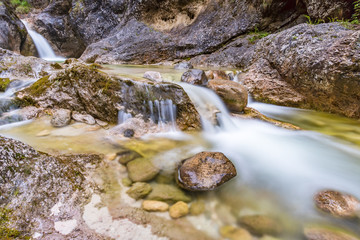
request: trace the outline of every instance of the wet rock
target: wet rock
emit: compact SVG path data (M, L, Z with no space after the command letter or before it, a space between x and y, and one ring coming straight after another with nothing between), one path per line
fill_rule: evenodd
M210 80L230 80L230 78L224 71L218 70L208 70L210 71L206 71L205 73L209 81Z
M157 82L162 82L163 80L161 74L158 72L152 71L148 71L144 73L143 77L150 80Z
M193 65L191 63L187 62L183 62L176 64L174 67L174 69L182 70L187 69L193 69Z
M155 179L156 183L165 184L171 184L175 183L174 175L173 174L163 173L165 172L160 172Z
M282 228L278 221L270 217L262 215L252 215L250 216L243 216L239 218L239 223L253 234L260 236L268 234L269 235L277 235L281 233L282 232Z
M155 166L152 163L149 159L141 158L139 158L134 160L127 163L127 168L129 177L132 181L136 182L140 182L149 181L156 177L160 170Z
M164 212L168 211L169 207L170 206L166 203L161 201L149 200L144 200L142 203L142 208L147 211L154 212Z
M176 203L169 208L169 213L170 217L175 219L178 218L186 216L189 212L189 208L187 204L185 202L181 201L180 201Z
M124 149L124 150L117 153L117 156L119 163L123 164L127 164L129 162L138 158L139 158L143 157L138 153L132 150L126 149Z
M91 115L87 114L82 114L76 111L73 111L72 114L72 119L73 119L78 122L82 122L90 125L94 125L96 122L95 120Z
M10 83L10 79L8 78L0 78L0 92L5 92L7 88Z
M206 85L208 80L203 70L193 69L185 72L181 77L181 81L184 82L195 85L200 85L204 86Z
M242 112L245 107L246 107L248 99L248 95L247 91L245 87L239 83L233 81L215 80L210 80L208 83L207 87L211 89L217 93L224 102L229 109L231 111L238 112Z
M98 119L95 119L96 123L100 126L106 128L109 124L106 122L102 121Z
M203 191L212 190L219 186L228 181L232 178L236 176L236 170L234 166L230 160L223 154L219 152L201 152L190 158L183 160L178 167L176 180L179 186L185 189L192 191Z
M247 230L240 228L228 225L220 228L220 234L221 236L230 240L251 240L253 239L251 235Z
M147 196L152 190L152 188L150 184L142 182L137 182L133 184L130 189L126 192L128 195L136 200L142 199L143 198Z
M18 100L24 105L35 105L44 108L65 108L70 110L88 114L99 120L111 123L117 123L119 109L125 108L135 116L137 115L141 116L143 120L149 122L151 116L152 110L148 104L142 104L145 102L163 99L170 101L176 105L176 123L180 130L193 129L200 129L201 124L199 115L190 99L181 87L172 83L156 83L145 80L138 81L129 79L112 77L96 69L90 67L79 61L67 59L66 64L68 65L66 69L57 71L46 77L41 78L31 86L17 93ZM63 83L61 85L57 84L59 82Z
M331 190L326 190L320 192L316 194L314 198L316 206L323 211L331 214L338 217L350 218L357 217L360 212L360 201L351 195Z
M342 230L338 228L325 227L319 226L312 226L310 227L305 227L304 232L304 234L307 240L359 240L359 238L352 234L344 230Z
M51 122L52 126L57 127L63 127L69 125L71 121L71 111L66 109L58 109L53 112L53 117L52 115Z
M177 187L173 185L163 184L152 184L152 188L153 188L152 192L147 196L147 199L152 200L165 201L163 202L173 203L179 201L190 202L191 198L180 189Z
M123 185L127 187L130 187L132 184L133 183L131 179L126 177L127 178L124 178L121 180Z
M191 203L190 208L190 214L196 216L202 214L205 210L205 205L204 201L200 201L202 200L198 201L195 201Z
M0 7L0 32L2 33L0 37L0 48L2 48L17 52L18 53L32 47L34 50L34 45L29 36L24 25L17 16L8 4L10 4L6 2L1 0ZM27 53L26 55L30 54L36 54L36 51L31 53ZM26 51L22 53L26 54Z
M126 129L124 132L124 137L130 138L134 136L135 133L133 129Z
M35 135L38 137L42 137L50 135L52 133L48 130L42 130L44 131L41 131Z

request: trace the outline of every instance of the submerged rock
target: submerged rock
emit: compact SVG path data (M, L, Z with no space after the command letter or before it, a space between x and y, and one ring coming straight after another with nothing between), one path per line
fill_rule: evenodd
M253 239L251 235L247 230L240 228L235 227L230 225L227 225L220 228L220 234L221 236L230 240L251 240Z
M179 201L190 202L191 198L180 189L177 187L173 185L163 184L152 184L152 188L153 188L152 192L147 196L147 199L152 200L164 201L169 203L173 203Z
M149 181L153 179L158 174L160 170L155 166L153 164L149 159L141 158L139 158L134 160L127 163L127 168L129 176L130 179L135 182L140 182Z
M200 117L193 104L183 89L178 85L171 83L155 83L150 81L144 80L139 81L112 77L100 71L75 60L66 60L69 64L67 68L63 70L57 71L50 75L40 79L31 86L17 93L18 101L25 105L33 105L45 108L65 108L70 110L88 114L97 119L111 123L117 123L118 119L118 110L125 109L134 116L139 115L145 120L149 121L152 114L158 116L156 108L151 108L146 102L164 99L173 103L176 107L176 123L180 130L200 129ZM156 122L160 119L153 119Z
M190 208L190 214L196 216L202 214L205 210L205 205L204 201L195 201L191 203Z
M55 127L63 127L69 125L71 121L71 111L66 109L58 109L53 112L53 115L51 119L51 124Z
M136 200L141 199L147 196L152 190L152 188L150 184L142 182L137 182L133 184L130 189L126 192L128 195Z
M281 233L282 232L282 228L278 221L273 218L263 215L250 215L248 216L243 216L239 218L239 223L247 229L252 233L259 236L266 235L266 234L273 235L277 235Z
M117 153L117 156L119 163L124 164L128 163L129 162L138 158L139 158L143 157L138 153L132 150L128 149L125 149Z
M202 70L197 69L193 69L185 72L181 77L181 81L184 82L195 85L200 85L204 86L206 85L208 80L204 71Z
M169 205L166 203L161 201L151 200L144 200L142 203L142 208L147 211L154 212L165 212L169 209Z
M189 213L189 209L188 205L184 202L182 201L180 201L176 203L169 208L169 213L170 217L175 219L178 218L185 216Z
M311 226L309 227L305 227L304 232L304 234L307 240L359 240L359 238L353 234L350 233L344 230L342 230L338 228L329 227L315 226Z
M347 218L351 218L359 216L360 212L360 202L358 199L351 195L331 190L326 190L320 192L316 194L314 198L316 206L323 211L331 214L334 216Z
M248 101L248 95L247 91L245 87L239 83L233 81L215 80L210 80L208 83L207 87L211 89L216 92L217 95L223 100L225 104L229 109L230 111L237 112L242 112L246 106Z
M130 138L134 136L134 134L135 134L133 129L126 129L124 132L124 137Z
M190 158L183 160L178 167L176 180L179 186L185 189L192 191L203 191L212 190L226 182L237 175L236 169L230 160L223 154L219 152L201 152Z

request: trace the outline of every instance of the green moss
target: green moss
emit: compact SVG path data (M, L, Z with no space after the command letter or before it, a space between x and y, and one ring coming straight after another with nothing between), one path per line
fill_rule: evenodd
M49 80L49 76L44 76L46 77L41 78L37 81L30 87L29 86L28 90L32 96L38 96L46 90L46 88L50 87L51 83Z
M9 227L12 210L7 208L0 208L0 239L10 240L11 239L30 239L30 237L15 229Z
M268 36L269 34L270 33L266 32L259 31L257 27L255 27L254 31L249 34L252 37L248 38L248 40L250 44L254 44L255 42L256 41Z
M27 0L11 0L10 2L13 7L15 8L15 12L18 14L26 14L30 12L31 8L31 7Z
M6 89L10 82L10 79L8 78L0 78L0 92L2 92L6 91Z

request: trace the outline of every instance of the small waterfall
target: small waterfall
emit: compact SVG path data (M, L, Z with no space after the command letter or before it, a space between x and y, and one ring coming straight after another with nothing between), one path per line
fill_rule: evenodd
M121 124L125 122L129 119L133 117L132 116L131 113L127 113L126 111L122 110L121 109L118 113L118 124Z
M35 45L40 57L41 58L48 61L63 61L66 59L64 58L55 54L47 40L41 35L38 33L30 29L27 22L25 20L21 20L25 26Z
M166 128L166 124L170 126L170 130L176 130L176 105L174 104L173 103L171 99L165 99L167 100L162 100L148 101L150 112L150 118L154 123L158 123L159 128L164 129Z

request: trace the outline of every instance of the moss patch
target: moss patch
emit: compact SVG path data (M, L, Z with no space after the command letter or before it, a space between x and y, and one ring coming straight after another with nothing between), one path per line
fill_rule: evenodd
M10 84L10 79L8 78L0 78L0 92L2 92L6 91L7 86Z

